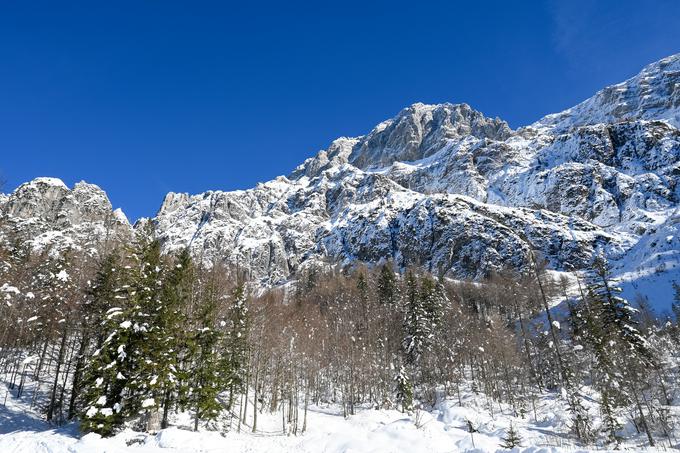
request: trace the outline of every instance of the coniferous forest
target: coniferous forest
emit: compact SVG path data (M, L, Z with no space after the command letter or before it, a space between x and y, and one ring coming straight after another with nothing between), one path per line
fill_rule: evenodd
M109 244L99 250L72 250L56 255L37 253L16 238L7 237L0 250L0 281L4 282L0 312L0 368L14 397L25 397L27 380L43 383L32 388L31 406L56 426L79 419L81 432L110 436L127 427L152 432L171 426L175 413L190 413L192 429L258 432L258 414L280 414L282 434L299 435L309 428L308 407L334 403L348 418L361 409L397 409L407 414L432 409L442 397L458 401L465 390L479 395L491 416L508 406L515 417L535 418L539 398L552 394L567 406L571 438L580 445L619 445L622 420L633 424L650 445L672 445L674 421L670 409L678 395L680 336L680 286L673 306L674 316L653 314L644 298L633 304L622 298L603 258L594 256L590 268L554 277L535 256L530 270L498 272L481 282L454 281L413 268L397 269L390 263L344 268L330 265L306 269L295 282L275 289L258 288L241 269L194 260L187 250L165 255L148 227L129 244ZM510 447L520 441L511 425L505 440Z

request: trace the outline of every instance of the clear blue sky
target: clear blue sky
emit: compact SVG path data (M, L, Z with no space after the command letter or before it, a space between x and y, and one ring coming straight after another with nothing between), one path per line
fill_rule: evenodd
M198 193L205 190L246 188L289 171L338 136L359 136L413 102L466 102L488 115L504 118L515 128L583 100L602 87L633 75L645 64L680 51L680 1L450 1L234 2L118 0L106 2L5 1L0 7L0 174L6 181L5 192L36 176L56 176L70 185L82 179L105 188L116 207L122 207L131 219L153 215L167 191Z

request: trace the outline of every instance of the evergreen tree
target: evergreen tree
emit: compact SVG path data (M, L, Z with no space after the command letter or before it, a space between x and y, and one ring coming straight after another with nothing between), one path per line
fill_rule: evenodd
M507 449L511 449L522 446L521 444L522 440L518 432L514 427L511 422L509 427L506 431L505 437L501 438L503 442L500 445L501 448Z
M233 292L231 305L228 311L228 323L229 331L225 338L225 352L220 364L221 375L225 386L229 388L231 393L244 390L245 378L248 356L248 340L249 318L247 303L247 297L243 283L239 283Z
M102 341L101 346L93 352L85 371L83 399L85 403L81 419L81 429L85 432L95 432L103 436L113 435L123 424L125 420L125 413L123 409L124 399L126 395L128 379L127 371L133 368L131 359L126 352L132 327L130 321L124 319L126 312L123 308L115 307L107 311L105 319L99 327L109 335Z
M394 272L388 264L384 264L380 269L376 287L377 299L379 304L391 307L395 305L398 289L397 283L395 277Z
M595 353L598 364L597 371L600 375L595 383L601 394L600 403L604 426L610 441L618 445L620 425L617 420L615 408L632 403L636 405L642 426L652 447L654 443L640 400L640 394L647 368L655 366L655 360L646 340L637 328L638 323L635 317L637 310L630 305L628 301L617 295L622 291L612 280L607 262L599 255L593 262L593 271L589 277L588 292L592 308L587 322L588 328L588 337Z
M447 300L441 284L429 277L426 277L422 279L419 296L425 312L427 316L427 320L430 325L431 334L433 336L442 322L443 315L446 308Z
M154 348L153 355L156 359L155 375L156 385L155 395L162 399L162 404L163 413L161 421L161 428L167 427L169 411L183 390L179 384L186 381L186 376L180 376L182 368L181 362L187 354L188 341L186 337L187 314L195 289L195 270L189 251L185 247L176 258L174 265L163 280L161 300L154 316L153 326L150 333Z
M90 286L85 290L85 301L82 308L79 344L72 386L68 417L70 419L76 415L78 409L77 405L82 388L85 383L83 374L85 369L86 361L92 343L96 350L101 348L105 339L102 322L107 309L116 306L121 286L119 279L121 273L119 267L119 258L116 253L110 253L100 262L94 279ZM92 381L86 384L92 385Z
M130 389L129 398L124 407L129 417L145 416L147 424L153 422L153 415L162 404L165 389L171 386L175 378L169 366L171 362L164 347L168 336L175 334L162 329L163 324L171 314L172 310L166 310L162 296L164 267L161 257L160 244L149 231L143 231L138 235L136 247L133 255L134 263L131 276L130 295L132 306L131 317L132 331L129 337L130 342L127 346L127 354L131 357L133 366L130 372L128 384Z
M161 402L159 381L167 382L168 375L161 376L157 373L163 370L162 334L157 324L159 317L163 312L160 295L162 286L161 273L160 245L146 232L142 232L138 236L130 257L130 265L124 266L118 275L122 285L115 290L116 305L105 313L101 328L106 337L90 359L87 368L85 404L82 427L85 432L94 431L106 436L113 434L126 420L136 418L157 408Z
M405 335L403 341L403 347L407 364L416 364L429 345L432 326L430 320L430 314L427 306L419 291L417 279L412 271L408 271L405 282L406 288L406 297L404 311L404 329Z
M673 282L673 287L675 291L674 301L672 303L672 310L674 314L676 319L676 323L680 324L680 286L677 282Z
M398 403L401 404L402 412L409 411L412 409L413 403L413 386L404 367L402 366L399 371L399 373L395 376L396 390L396 398Z
M197 312L197 329L191 342L191 354L193 361L190 378L191 382L191 398L193 402L194 413L194 427L196 431L200 420L215 420L220 413L221 405L217 399L219 392L228 387L231 374L229 369L225 370L220 365L226 363L220 361L220 353L218 349L223 338L223 331L218 328L216 324L218 304L218 297L213 284L209 286ZM227 362L227 366L232 365Z

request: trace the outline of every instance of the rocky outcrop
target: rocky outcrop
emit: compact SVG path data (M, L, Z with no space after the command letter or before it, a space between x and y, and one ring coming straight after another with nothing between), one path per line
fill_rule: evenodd
M36 250L51 249L57 251L70 247L79 248L97 247L108 241L122 241L132 235L132 228L121 210L114 210L105 192L95 185L79 182L70 190L61 180L54 178L39 178L21 185L0 204L0 213L5 231L32 244Z
M194 196L169 194L155 219L159 235L169 251L189 244L196 255L208 260L223 259L251 269L254 277L269 283L285 280L306 264L323 259L347 264L357 260L372 262L390 259L403 266L414 264L455 277L478 278L502 266L525 267L528 249L540 250L557 269L566 263L584 266L595 248L605 249L612 259L624 261L627 251L669 217L677 205L680 147L677 113L680 56L673 56L646 67L637 77L602 91L580 105L513 132L501 119L490 119L465 104L413 105L361 137L339 139L294 170L287 178L281 178L246 191L209 193Z

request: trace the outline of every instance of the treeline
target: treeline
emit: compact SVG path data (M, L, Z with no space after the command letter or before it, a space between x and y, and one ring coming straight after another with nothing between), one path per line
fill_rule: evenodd
M238 271L219 264L201 266L186 251L164 256L150 231L140 233L134 243L97 254L73 251L56 256L33 253L19 241L0 247L0 295L0 366L12 391L21 398L28 380L44 381L42 396L35 387L31 400L42 407L48 420L57 423L79 418L83 431L111 435L127 424L146 431L167 427L176 412L190 412L195 430L228 419L233 428L257 431L257 416L265 411L281 413L281 432L296 434L307 430L307 409L311 404L336 403L350 416L360 407L395 408L406 411L435 405L440 397L461 398L465 387L484 396L492 415L506 405L518 416L536 418L536 399L546 392L558 392L571 412L573 435L584 445L602 441L619 444L620 420L627 418L652 444L673 435L670 407L678 389L677 351L680 344L680 328L669 319L659 320L644 306L640 312L619 296L604 260L596 258L590 271L574 273L571 279L553 280L536 265L528 274L500 273L481 283L441 280L415 268L398 271L389 264L341 271L330 266L308 270L293 286L257 293ZM597 394L600 416L589 411L585 400ZM564 301L560 308L550 309L558 299Z

